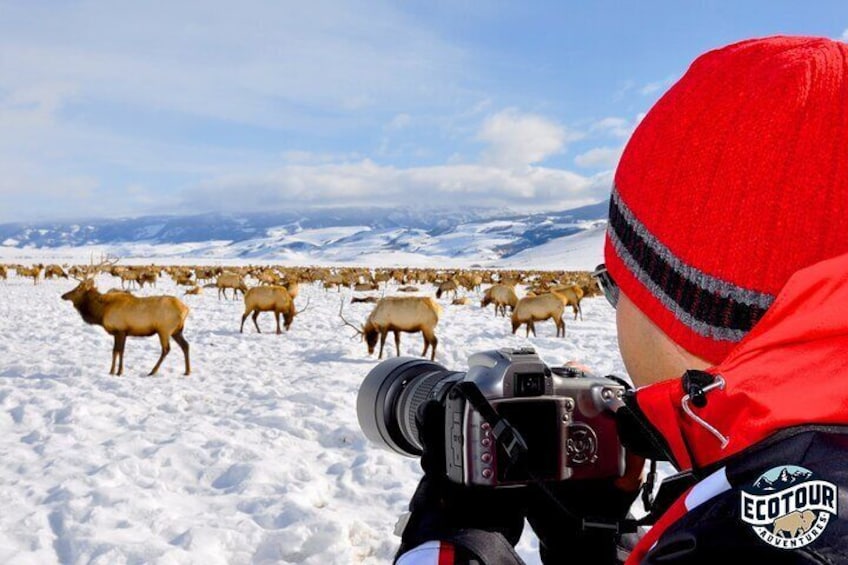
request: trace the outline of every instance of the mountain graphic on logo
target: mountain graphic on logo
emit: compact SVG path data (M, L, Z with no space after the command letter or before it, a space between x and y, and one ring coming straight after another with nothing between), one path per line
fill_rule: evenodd
M763 491L773 491L782 489L803 482L811 477L812 473L807 470L799 468L792 470L788 467L782 467L776 477L770 473L762 476L754 483L754 487Z

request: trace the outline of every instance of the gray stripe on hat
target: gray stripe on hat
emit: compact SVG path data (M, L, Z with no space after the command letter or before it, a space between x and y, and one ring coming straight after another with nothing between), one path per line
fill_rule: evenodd
M635 216L621 199L614 185L611 197L627 222L636 234L659 256L675 271L694 284L712 294L731 299L739 303L756 306L764 310L770 307L776 297L769 294L747 289L712 276L684 263L653 235L648 230Z
M715 340L738 342L745 336L747 332L724 327L714 326L697 319L686 311L649 277L619 239L610 225L608 225L607 233L611 243L627 268L648 291L667 309L672 312L679 321L700 335Z

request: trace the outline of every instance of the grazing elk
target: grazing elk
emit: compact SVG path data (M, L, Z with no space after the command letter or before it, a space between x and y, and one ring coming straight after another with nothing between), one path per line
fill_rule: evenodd
M443 294L453 293L453 297L456 298L458 291L458 285L456 279L451 279L441 283L438 287L436 293L436 298L440 299Z
M353 328L362 335L367 344L369 355L373 354L378 338L380 339L380 348L378 358L382 359L384 347L388 332L394 333L397 356L400 355L400 332L414 333L421 331L425 344L421 357L426 356L428 349L432 347L430 360L434 359L438 340L435 334L435 327L438 323L441 310L440 306L432 297L384 297L377 303L361 329L346 320L343 316L341 307L339 314L345 324Z
M45 279L61 278L68 279L68 275L60 265L52 264L45 267L44 276Z
M146 337L158 334L162 351L159 359L149 374L154 376L170 350L170 338L174 339L183 351L185 360L185 375L190 375L189 345L183 336L184 324L190 309L178 299L172 296L136 297L127 292L121 291L102 293L98 291L92 277L97 268L90 270L74 289L62 295L62 300L70 300L86 323L102 326L106 332L114 337L114 342L110 375L121 375L123 370L124 349L127 337Z
M218 291L218 298L221 299L222 292L225 299L227 298L225 290L229 288L233 290L233 295L232 299L235 300L237 296L238 291L242 292L243 296L247 293L248 289L241 275L231 272L224 272L217 277L216 284Z
M149 284L151 286L156 287L158 278L158 271L151 269L146 269L148 270L141 271L138 276L137 281L140 288L143 288L145 284Z
M557 330L557 336L565 337L565 323L563 319L564 309L564 302L557 296L549 293L536 296L527 296L519 300L511 315L512 331L514 335L522 324L526 324L526 337L532 331L536 337L535 322L550 319L554 320Z
M241 322L240 332L243 333L243 327L246 319L252 312L252 319L257 331L261 333L257 320L260 312L273 312L276 320L276 333L281 335L280 314L284 316L284 327L288 332L295 316L305 311L308 307L308 303L302 310L296 311L293 300L285 287L272 285L264 285L250 288L244 296L245 310Z
M489 304L494 303L495 317L500 312L505 318L506 314L506 307L509 306L511 312L514 310L518 302L518 298L513 287L502 284L496 284L487 288L481 301L481 307L485 309Z

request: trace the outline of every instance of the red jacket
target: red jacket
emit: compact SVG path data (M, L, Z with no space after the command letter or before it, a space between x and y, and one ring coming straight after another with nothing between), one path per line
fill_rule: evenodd
M731 456L753 446L779 430L806 424L848 424L848 254L800 270L789 280L763 318L726 358L707 372L724 377L725 387L707 392L707 406L692 409L696 415L727 437L728 443L723 448L720 440L682 410L682 399L685 393L679 378L640 388L636 393L636 400L643 413L666 441L681 471L712 466ZM663 532L686 512L682 497L661 518L640 542L627 563L639 563Z

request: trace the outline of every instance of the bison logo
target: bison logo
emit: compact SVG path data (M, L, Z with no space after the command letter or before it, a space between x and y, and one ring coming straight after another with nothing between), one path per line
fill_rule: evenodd
M782 549L796 549L810 544L821 535L827 526L831 516L837 513L837 487L832 483L818 479L806 468L795 466L784 466L771 469L759 477L752 486L743 490L741 498L741 515L744 522L752 525L755 533L765 542Z

